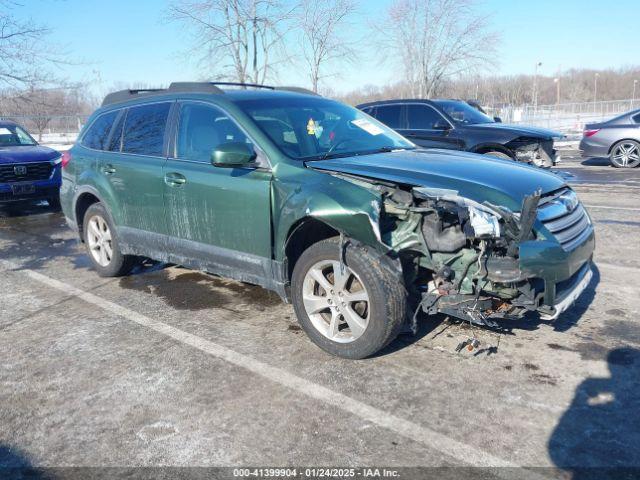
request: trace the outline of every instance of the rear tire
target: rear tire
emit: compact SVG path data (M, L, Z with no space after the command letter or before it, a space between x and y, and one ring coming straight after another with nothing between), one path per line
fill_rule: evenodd
M634 168L640 166L640 143L633 140L622 140L613 146L609 157L611 165L616 168Z
M138 257L121 254L117 234L110 216L102 203L94 203L86 210L83 221L83 233L85 246L89 257L99 276L106 277L116 277L128 274L136 263Z
M333 238L311 245L300 257L295 266L292 277L292 289L293 305L300 325L315 344L330 354L349 359L361 359L373 355L388 344L399 334L405 318L407 295L402 279L385 258L372 252L368 247L347 242L344 254L344 269L340 271L340 238Z

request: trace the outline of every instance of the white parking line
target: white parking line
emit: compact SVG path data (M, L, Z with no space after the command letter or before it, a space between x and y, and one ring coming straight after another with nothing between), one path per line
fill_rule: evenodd
M585 204L586 208L599 209L621 210L626 211L640 211L640 208L626 207L609 206L597 205L593 205Z
M210 355L228 362L297 392L355 415L367 421L420 443L429 448L468 465L490 467L519 467L517 465L430 429L389 413L350 397L253 358L146 316L98 296L32 270L24 269L15 263L0 259L0 265L7 269L18 270L33 280L68 294L76 296L82 300L204 352ZM520 471L518 476L532 478L547 478L530 471ZM494 474L501 476L512 477L510 470L497 469Z

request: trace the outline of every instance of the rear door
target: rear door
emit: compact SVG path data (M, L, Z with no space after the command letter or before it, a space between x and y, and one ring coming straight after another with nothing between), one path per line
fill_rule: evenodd
M406 115L407 123L405 128L397 131L418 145L430 148L459 149L463 148L462 142L457 137L450 122L442 116L439 112L429 105L416 103L414 104L406 104Z
M125 110L119 118L110 140L109 151L102 154L100 165L100 172L109 183L113 194L113 215L126 240L137 243L149 239L143 232L152 232L165 235L167 231L164 215L163 194L163 175L162 168L166 160L165 154L166 144L166 127L172 102L159 102L133 106Z
M172 250L180 251L184 256L197 261L204 269L238 278L237 272L248 281L262 284L257 278L266 276L271 254L270 191L271 171L263 156L264 168L225 168L212 166L212 153L218 145L230 142L253 143L229 115L216 106L203 102L179 101L173 148L163 170L165 214L166 224L175 246Z

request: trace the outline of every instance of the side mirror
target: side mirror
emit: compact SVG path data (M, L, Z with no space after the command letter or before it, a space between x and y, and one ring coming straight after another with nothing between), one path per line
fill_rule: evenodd
M498 123L502 123L502 121L500 117L496 116L494 117L493 118L494 122Z
M218 145L212 154L211 161L212 164L217 167L226 167L230 168L237 167L250 166L257 156L254 150L249 144L241 142L231 142Z
M433 125L433 129L436 130L446 131L451 129L451 125L446 121L442 119L441 120L437 120Z

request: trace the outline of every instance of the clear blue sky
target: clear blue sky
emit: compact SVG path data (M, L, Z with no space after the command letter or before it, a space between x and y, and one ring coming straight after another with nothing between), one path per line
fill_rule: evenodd
M73 58L87 63L77 66L66 67L63 74L71 80L94 81L94 90L101 93L117 82L155 84L164 84L174 80L196 79L200 76L196 66L183 58L189 42L178 25L165 22L166 0L31 0L15 10L22 17L30 17L53 28L51 39ZM640 65L640 36L632 24L638 13L639 0L487 0L479 2L480 10L490 16L492 28L502 35L496 74L532 73L536 61L544 62L539 73L553 76L558 69L577 67L601 68ZM333 88L341 92L365 84L386 84L398 78L393 71L379 64L364 20L354 31L363 50L362 61L346 68L344 73L332 81ZM361 0L369 18L386 10L389 0ZM279 76L282 83L306 85L306 78L294 69L288 69Z

